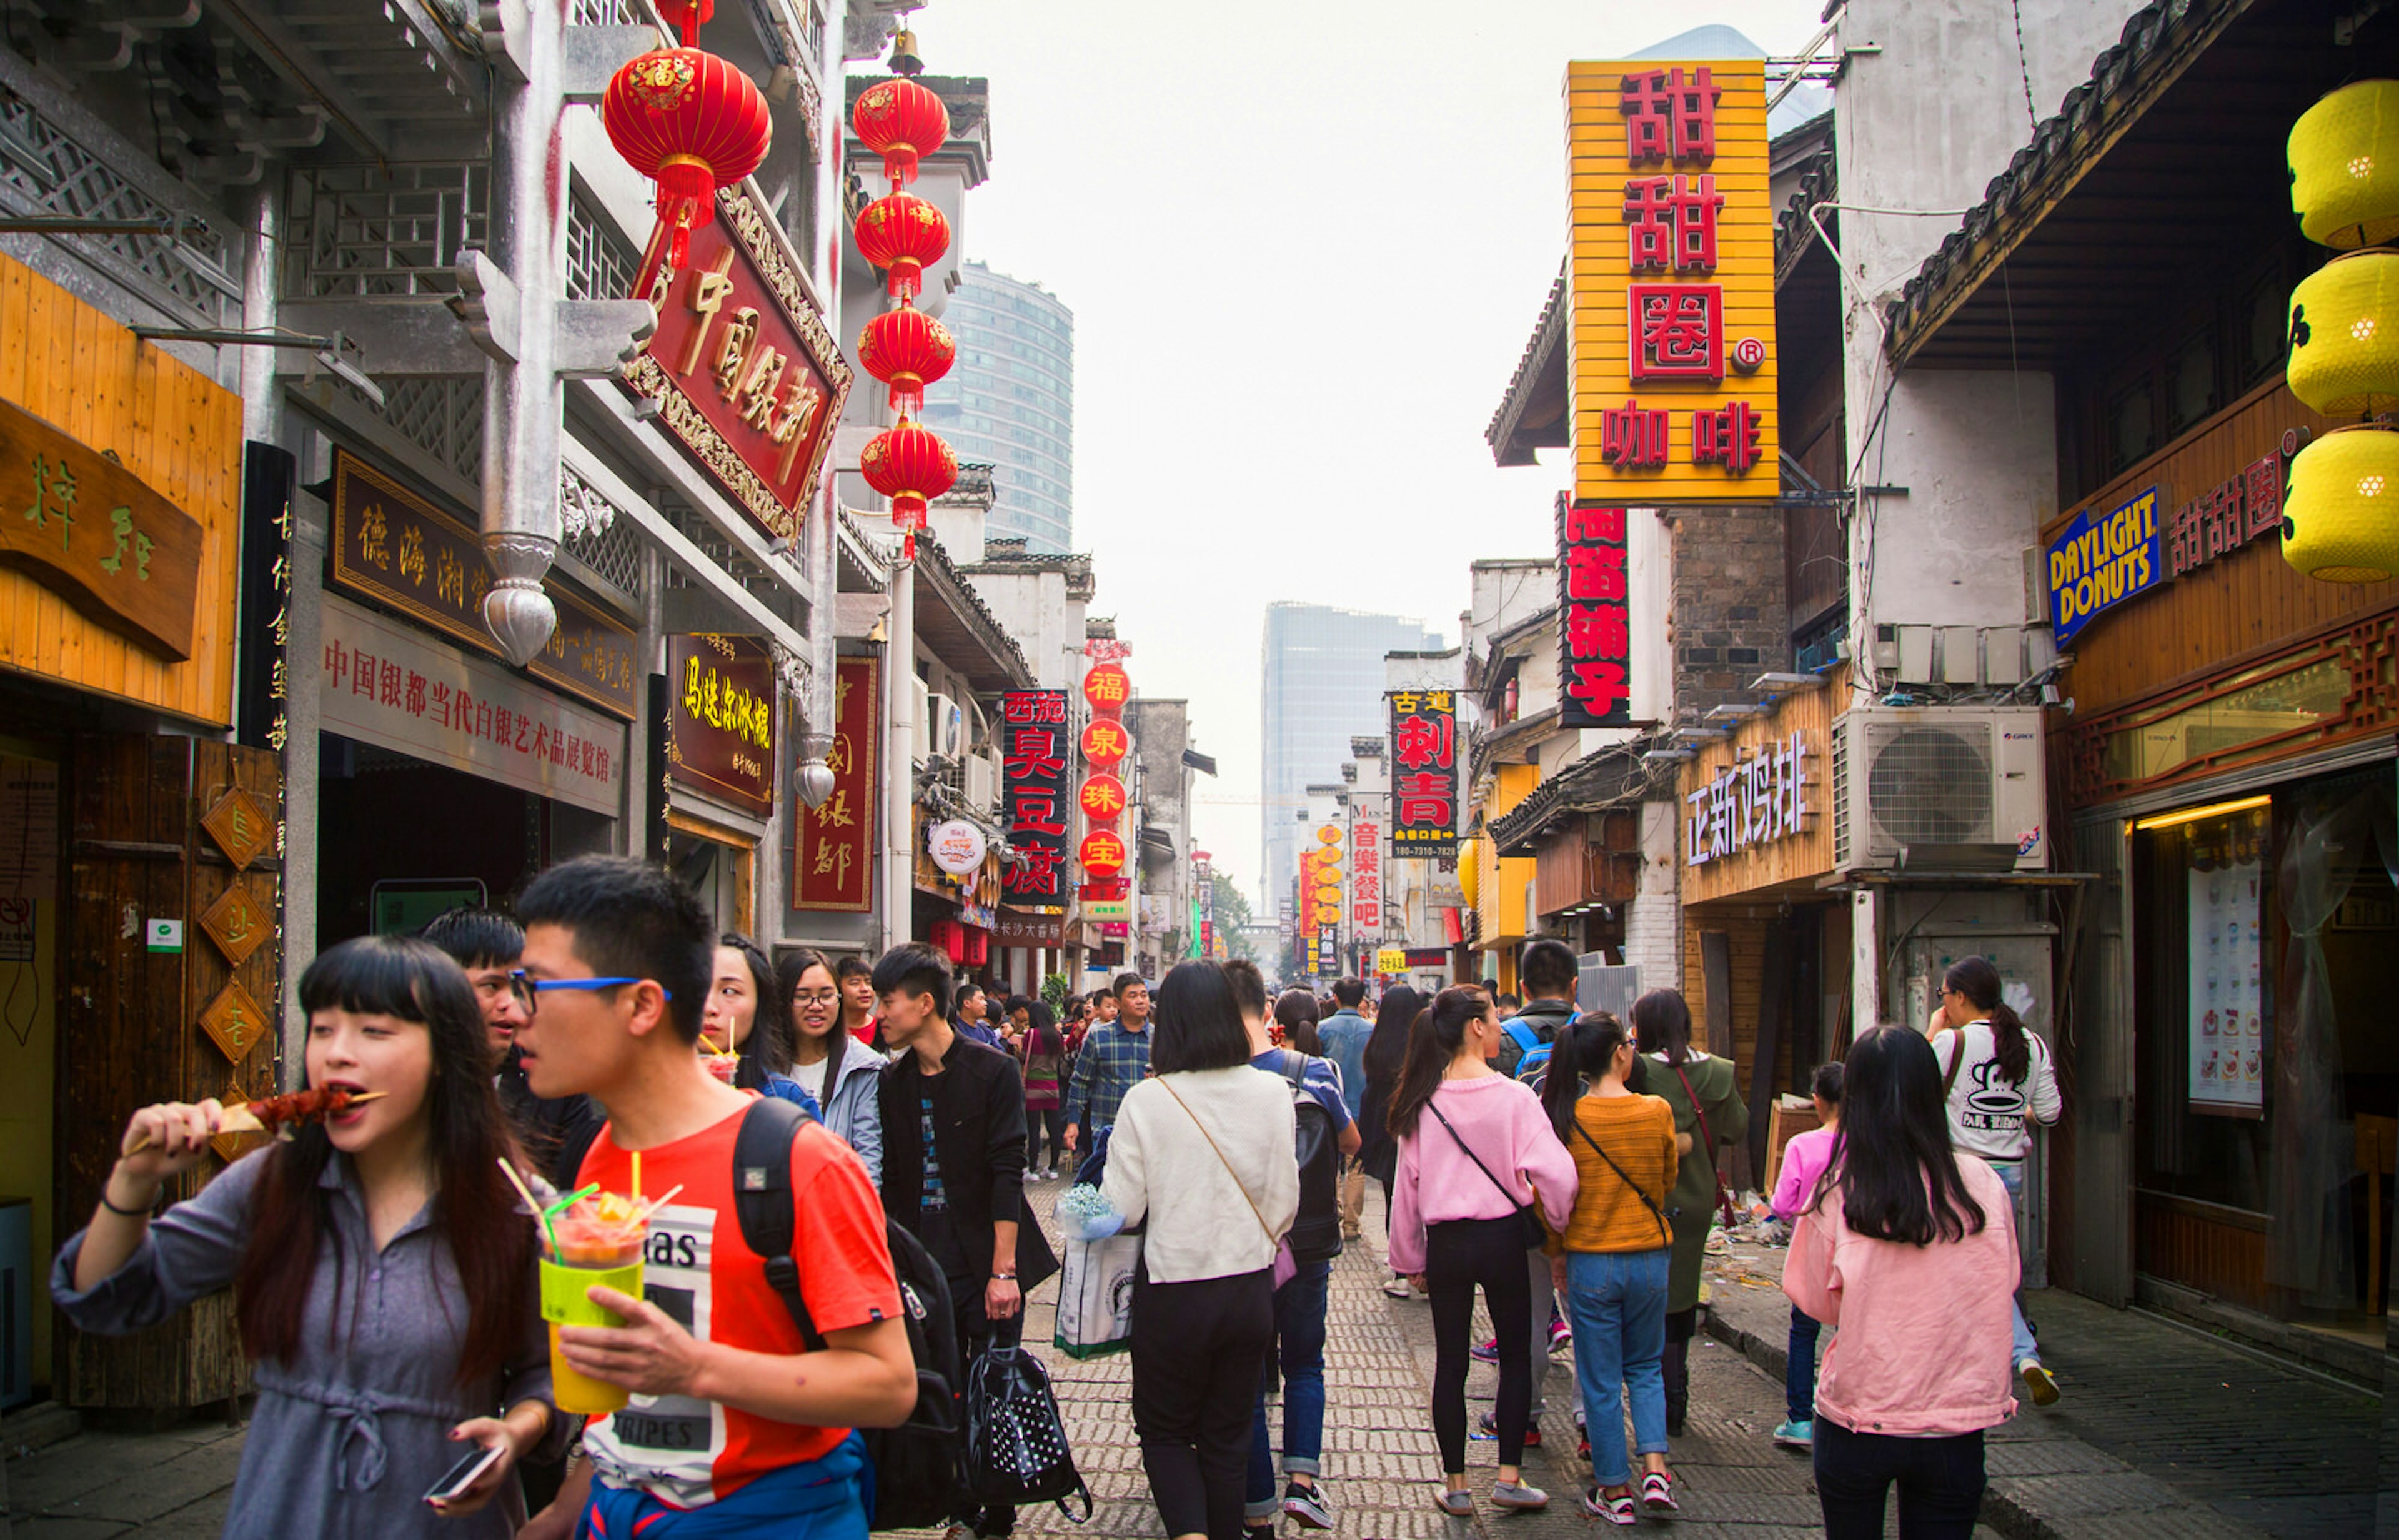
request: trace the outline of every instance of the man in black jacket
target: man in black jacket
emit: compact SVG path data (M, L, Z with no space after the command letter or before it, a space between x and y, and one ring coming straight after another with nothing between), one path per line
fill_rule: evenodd
M459 963L475 993L498 1064L495 1087L522 1144L542 1173L562 1194L573 1190L584 1157L605 1119L588 1095L541 1099L529 1088L513 1040L525 1012L509 976L519 964L525 941L522 930L512 919L489 910L460 908L444 912L424 926L419 935Z
M887 1213L915 1236L943 1268L953 1303L963 1360L968 1366L993 1346L1014 1346L1021 1340L1023 1295L1056 1270L1037 1223L1022 1223L1026 1126L1022 1075L1013 1058L958 1034L948 1022L952 975L946 956L923 943L907 943L886 953L873 969L883 1033L898 1056L883 1070L879 1089L884 1138L882 1193ZM978 1513L960 1514L951 1536L1005 1536L1012 1532L1015 1508L996 1504Z

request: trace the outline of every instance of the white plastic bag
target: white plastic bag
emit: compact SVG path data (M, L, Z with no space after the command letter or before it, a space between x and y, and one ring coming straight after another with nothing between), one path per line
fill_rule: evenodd
M1064 1240L1053 1345L1076 1359L1089 1358L1130 1349L1132 1281L1141 1257L1142 1237L1138 1235L1116 1235L1098 1240Z

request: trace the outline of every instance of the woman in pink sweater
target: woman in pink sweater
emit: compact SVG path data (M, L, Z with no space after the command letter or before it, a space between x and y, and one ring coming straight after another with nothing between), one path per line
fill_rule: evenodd
M1537 1202L1554 1230L1565 1231L1578 1193L1578 1170L1532 1090L1491 1068L1502 1033L1489 998L1476 989L1444 989L1414 1023L1387 1121L1398 1147L1389 1226L1391 1266L1430 1295L1438 1348L1431 1413L1446 1481L1436 1505L1454 1517L1472 1516L1465 1469L1466 1414L1464 1395L1474 1290L1481 1287L1499 1343L1523 1343L1531 1330L1533 1302L1525 1252L1543 1238L1540 1224L1522 1211ZM1545 1507L1548 1494L1522 1481L1520 1466L1531 1398L1531 1365L1524 1355L1502 1355L1496 1409L1499 1470L1491 1499L1504 1510Z
M1986 1163L1951 1149L1935 1055L1920 1033L1883 1025L1858 1038L1845 1060L1839 1155L1799 1216L1784 1274L1785 1293L1808 1316L1837 1328L1814 1398L1813 1464L1828 1540L1880 1537L1888 1491L1898 1484L1901 1533L1907 1540L1969 1540L1985 1486L1984 1431L2014 1414L2006 1331L2018 1271L2007 1191Z

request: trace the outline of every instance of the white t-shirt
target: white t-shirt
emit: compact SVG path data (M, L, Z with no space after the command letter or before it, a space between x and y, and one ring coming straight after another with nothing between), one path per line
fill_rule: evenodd
M1959 1029L1942 1031L1931 1039L1937 1064L1949 1087L1945 1107L1956 1148L1989 1159L2018 1161L2028 1153L2031 1141L2030 1124L2053 1125L2062 1112L2062 1102L2048 1048L2038 1033L2025 1033L2029 1051L2027 1074L2021 1085L2009 1082L1998 1062L1995 1031L1987 1020L1977 1020ZM1948 1074L1953 1064L1958 1067L1954 1080Z
M793 1064L789 1072L790 1077L804 1088L821 1107L824 1102L824 1084L826 1070L832 1060L829 1055L810 1064Z

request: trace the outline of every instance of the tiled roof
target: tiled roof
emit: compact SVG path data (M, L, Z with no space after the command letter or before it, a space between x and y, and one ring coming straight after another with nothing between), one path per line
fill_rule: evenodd
M1541 783L1507 814L1489 822L1488 832L1497 852L1503 856L1534 855L1535 842L1564 820L1653 799L1661 787L1671 792L1673 777L1660 775L1640 756L1650 746L1647 738L1604 749L1571 764Z
M1498 465L1504 466L1534 464L1533 446L1513 443L1519 425L1542 373L1553 366L1563 370L1563 358L1557 357L1564 346L1569 310L1567 291L1568 263L1562 262L1559 274L1552 288L1536 326L1484 436Z

